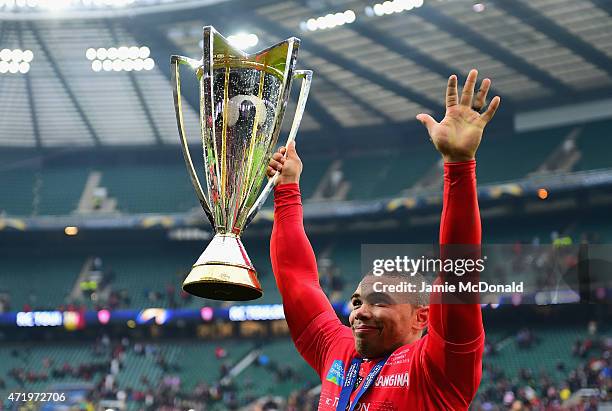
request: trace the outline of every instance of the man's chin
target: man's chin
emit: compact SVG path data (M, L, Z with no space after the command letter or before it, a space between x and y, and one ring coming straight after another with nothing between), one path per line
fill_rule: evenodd
M361 358L365 358L369 359L381 357L385 355L385 350L380 347L377 347L372 344L372 341L369 341L366 339L358 337L355 337L355 349Z

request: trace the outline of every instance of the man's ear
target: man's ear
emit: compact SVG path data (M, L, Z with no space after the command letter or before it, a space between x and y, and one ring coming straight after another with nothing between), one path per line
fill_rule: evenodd
M425 329L428 325L429 311L429 306L418 306L414 308L414 313L413 313L415 321L413 323L413 328L417 331L421 331Z

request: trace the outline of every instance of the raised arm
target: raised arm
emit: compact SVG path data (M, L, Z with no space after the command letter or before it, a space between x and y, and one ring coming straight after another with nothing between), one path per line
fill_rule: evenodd
M444 159L444 192L440 231L441 258L478 258L481 239L481 226L476 187L476 167L475 154L480 143L485 126L492 118L500 103L500 97L494 97L484 114L478 114L484 105L487 93L491 83L489 79L484 80L474 100L473 96L478 72L472 69L468 75L460 101L457 92L457 77L453 75L449 78L446 96L446 117L439 123L424 113L416 117L427 127L431 140ZM432 372L439 372L447 378L462 402L470 403L480 383L482 351L484 339L481 310L475 295L463 297L468 297L463 303L449 304L434 303L430 305L429 324L428 356L437 368ZM447 245L462 245L453 248Z
M283 148L274 154L267 171L268 176L272 176L276 170L280 171L279 182L275 188L274 221L270 246L271 261L277 285L281 294L286 318L292 338L301 354L315 370L321 372L331 341L343 336L350 337L350 331L341 324L325 294L320 286L315 255L304 230L301 197L299 189L299 178L302 168L302 164L298 156L293 141L287 149Z

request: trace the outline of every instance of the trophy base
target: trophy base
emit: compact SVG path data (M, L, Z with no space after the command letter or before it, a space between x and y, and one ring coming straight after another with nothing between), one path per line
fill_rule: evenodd
M256 299L264 295L255 270L238 236L231 234L216 234L211 242L200 257L183 283L183 290L188 293L203 298L227 301L246 301Z

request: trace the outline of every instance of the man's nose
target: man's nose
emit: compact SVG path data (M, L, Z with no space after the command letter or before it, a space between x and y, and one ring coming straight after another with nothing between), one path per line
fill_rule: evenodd
M355 318L360 320L367 319L371 318L372 315L370 310L368 304L363 304L359 306L355 312Z

